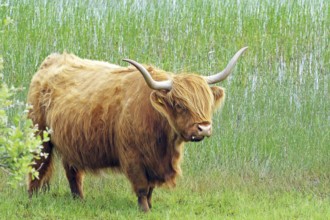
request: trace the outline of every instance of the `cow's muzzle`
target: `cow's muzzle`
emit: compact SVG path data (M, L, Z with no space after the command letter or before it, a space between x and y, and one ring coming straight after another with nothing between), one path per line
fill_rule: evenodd
M195 142L203 140L206 137L210 137L212 133L212 127L211 123L199 123L201 124L196 124L195 123L193 131L194 130L190 136L189 141L191 141Z
M198 135L203 136L210 137L212 133L212 125L210 124L205 125L201 124L199 124L197 125L198 131Z

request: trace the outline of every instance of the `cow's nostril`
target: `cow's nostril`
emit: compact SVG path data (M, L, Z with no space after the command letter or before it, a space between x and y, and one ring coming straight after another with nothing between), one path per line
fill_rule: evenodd
M199 135L206 136L210 136L211 134L212 125L210 124L206 125L200 124L197 126L199 133Z
M200 124L197 126L198 130L198 131L203 132L210 131L212 127L212 125L211 124L205 125Z

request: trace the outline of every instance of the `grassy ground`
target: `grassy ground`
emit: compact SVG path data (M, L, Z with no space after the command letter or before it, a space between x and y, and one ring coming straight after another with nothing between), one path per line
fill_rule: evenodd
M85 201L76 201L71 198L65 179L57 180L63 177L56 177L53 190L30 201L26 198L26 193L22 188L15 192L8 189L0 191L6 200L0 205L1 219L117 219L239 219L328 219L330 214L328 198L316 195L312 192L302 192L298 189L290 190L274 190L265 184L259 182L255 185L248 181L243 184L239 179L235 186L229 186L218 178L212 179L221 182L207 181L199 177L182 179L174 190L160 189L155 192L153 210L147 214L141 213L137 208L135 198L132 194L126 179L120 176L110 176L101 178L89 177L85 185L86 197ZM239 178L231 180L236 182Z
M329 2L325 0L273 1L242 0L238 1L168 1L105 1L87 0L75 1L13 0L7 1L1 0L0 5L0 50L5 62L4 72L7 83L27 87L33 74L44 58L50 53L66 51L75 53L82 57L104 60L123 65L122 58L131 58L143 63L149 63L172 72L189 71L206 75L221 70L234 53L243 46L249 46L249 50L239 62L233 75L221 85L227 89L227 99L224 108L214 118L215 129L213 137L200 143L186 145L183 168L184 175L174 190L160 189L155 191L154 208L150 214L144 215L137 210L136 201L125 178L119 175L106 174L102 177L88 176L85 183L86 200L82 202L71 199L66 181L60 168L55 176L51 192L29 201L23 185L14 191L5 185L6 175L0 172L0 219L101 219L105 218L120 219L135 218L158 219L221 219L225 218L248 219L330 219L330 94L329 90L330 64L329 32L330 22ZM17 97L25 100L27 88Z

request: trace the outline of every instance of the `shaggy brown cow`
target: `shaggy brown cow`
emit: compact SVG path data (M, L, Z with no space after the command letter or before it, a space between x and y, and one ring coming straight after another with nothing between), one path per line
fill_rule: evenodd
M145 66L131 60L124 60L134 66L124 67L104 62L82 59L71 54L52 54L46 58L33 78L29 90L28 101L33 107L29 114L34 123L38 124L40 132L50 127L52 131L50 141L44 143L43 151L50 156L35 161L34 168L39 171L39 179L33 179L29 177L28 191L30 196L42 186L48 186L52 174L53 150L57 150L62 159L73 197L83 197L82 183L85 170L94 172L103 168L112 168L124 173L131 183L134 191L138 198L138 205L144 211L148 211L151 207L151 198L154 187L162 185L174 186L177 175L181 173L180 164L184 142L193 141L201 141L205 136L210 137L212 128L211 123L213 113L221 104L225 98L224 90L220 87L210 85L223 80L228 76L239 57L247 48L242 48L235 55L223 71L214 75L205 77L194 74L174 74L149 66Z

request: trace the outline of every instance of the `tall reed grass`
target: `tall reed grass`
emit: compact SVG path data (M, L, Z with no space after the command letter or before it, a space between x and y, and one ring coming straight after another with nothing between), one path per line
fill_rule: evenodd
M122 58L131 58L143 63L148 63L173 72L194 72L206 75L215 73L223 68L234 53L243 46L249 46L249 50L239 62L232 76L221 85L226 88L227 96L225 106L214 118L214 137L197 144L188 144L185 153L184 171L188 177L209 174L214 178L236 176L275 180L293 185L319 186L329 194L329 188L325 186L330 182L330 144L329 43L329 29L330 25L329 2L325 0L271 0L259 1L251 0L223 1L129 0L122 1L68 0L51 1L43 0L2 0L0 8L0 20L11 21L1 25L0 50L5 62L5 80L11 84L27 87L32 76L44 58L50 53L68 51L86 58L103 60L123 65ZM25 99L27 89L19 97Z

